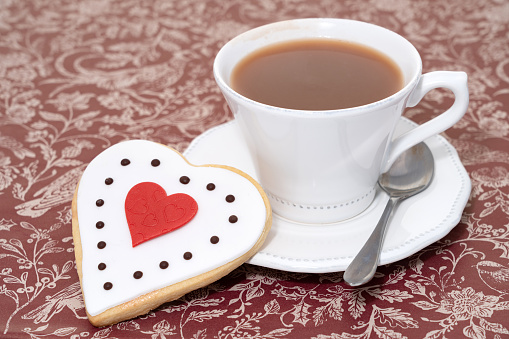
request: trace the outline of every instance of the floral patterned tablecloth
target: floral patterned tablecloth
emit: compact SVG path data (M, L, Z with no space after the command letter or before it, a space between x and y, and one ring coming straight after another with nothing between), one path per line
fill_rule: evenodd
M320 338L509 338L509 3L505 0L324 0L258 1L228 0L154 1L0 0L0 335L9 338ZM237 34L268 22L305 17L337 17L368 21L396 31L412 42L422 54L425 72L436 70L463 70L469 74L470 105L465 118L443 134L456 149L472 181L472 191L461 221L446 237L405 259L379 268L374 281L355 289L342 282L342 272L323 274L292 273L245 264L217 282L164 305L146 315L105 328L94 328L87 320L75 265L71 226L71 198L81 174L89 162L106 147L127 139L149 139L183 151L195 136L233 118L211 75L214 56L222 45ZM418 107L405 111L405 116L420 124L443 111L454 100L450 92L437 90L428 94Z

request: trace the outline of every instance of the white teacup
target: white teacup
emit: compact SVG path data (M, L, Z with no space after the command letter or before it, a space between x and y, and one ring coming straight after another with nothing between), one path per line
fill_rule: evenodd
M455 124L466 112L469 100L467 84L467 75L463 72L431 72L423 75L421 58L413 45L398 34L376 25L357 21L338 19L300 19L274 23L250 30L229 41L217 54L214 64L214 76L232 111L250 150L260 182L269 197L274 213L294 221L308 223L332 223L350 218L364 211L374 199L377 180L380 174L388 170L395 159L405 150L433 135L440 133ZM242 58L256 50L275 43L308 38L327 38L350 41L369 46L389 56L401 69L404 79L404 86L400 91L380 101L352 108L322 111L293 110L271 106L246 98L230 88L230 77L233 69ZM405 107L414 107L428 91L440 87L449 89L455 94L455 101L447 111L392 141L394 129Z

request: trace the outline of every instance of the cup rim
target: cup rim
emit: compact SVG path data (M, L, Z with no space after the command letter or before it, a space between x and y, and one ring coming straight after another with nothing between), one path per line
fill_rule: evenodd
M302 19L293 19L275 22L253 28L242 33L230 39L227 43L223 45L216 55L213 65L213 71L214 77L217 83L222 90L252 106L268 110L274 113L318 117L330 117L334 115L357 115L362 113L389 106L398 101L415 88L422 73L422 61L418 52L414 45L401 35L384 27L367 22L357 20L336 18L306 18ZM266 104L249 98L239 93L232 88L221 75L219 71L219 63L226 49L233 44L250 34L255 34L277 26L281 26L292 23L297 23L310 22L315 21L319 23L329 22L333 23L344 22L351 22L373 27L385 31L398 37L407 43L409 48L414 52L416 58L418 68L409 80L408 83L395 93L383 99L360 106L339 109L321 110L306 110L286 108Z

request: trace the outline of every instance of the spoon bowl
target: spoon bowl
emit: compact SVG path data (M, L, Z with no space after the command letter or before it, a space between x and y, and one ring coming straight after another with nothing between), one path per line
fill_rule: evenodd
M381 218L371 235L363 247L347 268L343 276L344 281L351 286L358 286L366 283L370 281L374 275L378 266L381 251L387 227L394 208L403 200L419 193L426 189L431 183L434 173L434 159L430 150L426 144L422 142L405 151L399 156L388 171L380 176L378 182L380 187L389 195L389 199Z

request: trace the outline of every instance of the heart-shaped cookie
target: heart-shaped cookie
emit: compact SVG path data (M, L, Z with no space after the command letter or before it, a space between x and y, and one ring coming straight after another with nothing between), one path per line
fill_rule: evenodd
M143 140L133 140L114 145L97 156L84 171L73 200L73 233L77 266L88 316L93 325L100 326L111 324L143 314L160 305L221 278L250 258L261 246L270 229L271 219L270 205L261 187L247 175L233 168L215 165L194 166L190 164L176 151L163 145Z

